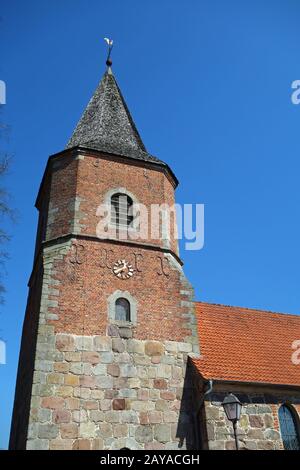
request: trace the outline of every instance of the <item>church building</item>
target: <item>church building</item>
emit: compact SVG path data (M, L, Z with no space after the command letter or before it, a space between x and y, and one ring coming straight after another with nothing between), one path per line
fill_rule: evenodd
M113 74L109 58L106 71L65 149L49 157L36 202L39 217L33 267L29 282L29 292L22 337L10 440L10 449L59 450L164 449L168 450L233 449L300 449L300 316L275 313L194 301L193 287L185 277L174 230L169 237L145 236L141 226L134 221L133 206L141 204L150 210L152 205L174 206L178 181L169 165L148 153L135 125ZM242 405L234 440L233 425L226 417L222 403L232 392ZM112 209L106 232L99 237L98 229L103 213L98 209L104 205ZM157 227L164 234L164 216Z

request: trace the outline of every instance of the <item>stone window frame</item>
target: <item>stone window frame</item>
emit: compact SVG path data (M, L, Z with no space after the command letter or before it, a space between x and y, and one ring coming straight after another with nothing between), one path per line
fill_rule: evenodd
M113 324L121 327L136 326L137 322L137 300L127 291L119 290L115 290L108 298L108 317L109 321ZM115 307L117 298L125 298L129 302L130 306L130 321L121 321L115 319Z
M139 204L139 202L135 195L129 191L129 190L124 187L115 187L106 192L104 198L104 203L108 205L109 207L111 204L111 197L115 194L123 194L131 198L133 204ZM139 231L139 225L135 219L134 217L133 222L133 226L131 227L127 227L123 230L127 230L130 232L135 232ZM116 228L116 225L112 224L110 220L108 224L109 228ZM123 227L119 227L120 230Z

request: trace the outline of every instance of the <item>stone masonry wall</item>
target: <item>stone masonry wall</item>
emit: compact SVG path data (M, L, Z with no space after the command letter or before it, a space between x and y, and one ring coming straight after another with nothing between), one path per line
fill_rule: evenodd
M243 404L241 418L238 424L238 434L241 449L256 450L282 450L283 446L280 432L278 416L278 410L281 405L285 403L291 404L297 410L300 418L300 396L299 392L284 391L279 392L274 389L263 391L258 387L253 387L244 389L234 390L232 387L225 392L219 391L214 392L209 396L209 400L205 401L205 412L207 423L207 431L208 445L209 449L218 450L235 450L235 445L232 424L227 420L221 404L226 394L230 391L234 393L240 400Z
M34 371L34 358L36 346L38 325L39 320L41 292L43 279L40 266L37 266L36 275L31 280L31 294L28 298L23 328L21 348L17 376L17 381L20 385L16 391L14 403L13 418L13 424L10 439L10 448L25 448L27 437L28 423L29 417L33 375Z
M126 446L132 449L168 449L185 448L191 417L190 403L187 392L189 385L185 383L185 396L182 400L185 377L185 368L187 353L191 352L191 345L172 341L161 342L121 338L117 327L111 328L110 333L117 336L80 336L54 333L54 326L40 325L38 351L43 350L56 358L53 362L38 360L35 368L27 449L119 449Z

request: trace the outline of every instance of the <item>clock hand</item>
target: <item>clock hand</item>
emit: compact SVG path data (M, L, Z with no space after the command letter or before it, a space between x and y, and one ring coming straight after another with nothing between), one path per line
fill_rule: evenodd
M114 273L115 272L117 274L123 271L124 271L125 267L126 268L124 264L122 267L115 269Z

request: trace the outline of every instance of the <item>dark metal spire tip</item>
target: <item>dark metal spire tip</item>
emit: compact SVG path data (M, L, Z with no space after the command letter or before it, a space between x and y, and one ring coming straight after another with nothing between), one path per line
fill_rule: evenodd
M108 38L104 38L104 39L108 46L108 53L106 63L107 67L109 67L109 69L112 65L112 61L110 57L111 56L111 52L113 47L113 40Z

